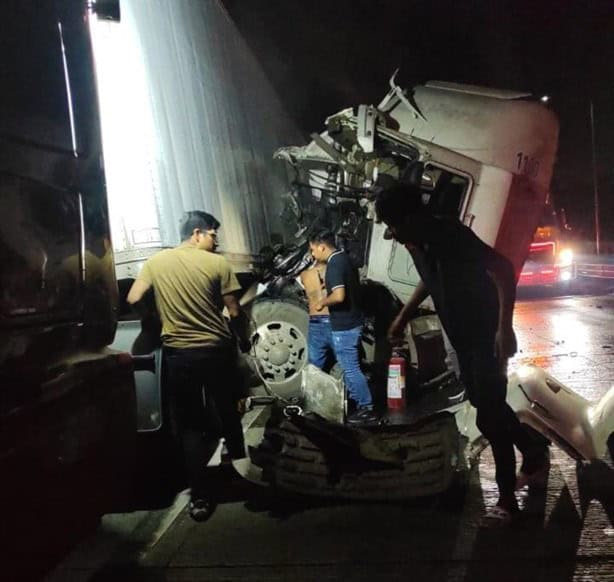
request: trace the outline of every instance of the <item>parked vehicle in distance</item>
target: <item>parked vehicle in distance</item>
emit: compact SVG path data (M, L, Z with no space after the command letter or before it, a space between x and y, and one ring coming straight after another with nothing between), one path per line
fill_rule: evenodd
M553 286L567 291L570 284L576 277L576 266L574 253L567 236L569 229L565 223L563 210L559 215L554 209L550 202L547 201L529 249L529 254L521 272L518 283L519 287Z

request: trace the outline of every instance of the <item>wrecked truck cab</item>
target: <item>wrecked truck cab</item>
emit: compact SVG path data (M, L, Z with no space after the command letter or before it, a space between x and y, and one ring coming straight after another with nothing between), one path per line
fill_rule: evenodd
M410 297L420 278L404 246L383 238L383 225L374 222L373 201L377 190L400 181L420 185L425 203L436 213L459 218L486 242L508 257L519 274L548 191L557 146L558 124L555 115L529 94L438 82L432 82L405 91L392 79L388 93L377 107L362 105L355 109L345 109L327 119L325 132L311 134L312 141L304 146L290 146L276 151L275 157L285 161L294 173L294 186L287 200L297 224L296 237L304 244L313 228L331 228L360 271L363 282L389 294L392 300L369 301L372 345L365 358L375 392L381 390L390 351L382 321L395 316L385 311L395 299L398 305ZM398 419L386 415L386 424L358 429L343 426L337 385L337 397L323 397L321 386L326 383L307 367L302 369L304 416L272 415L262 430L263 444L252 449L254 464L260 466L265 481L283 488L322 495L384 498L441 492L480 450L484 444L475 425L475 414L468 404L460 402L462 389L450 367L454 356L449 345L445 350L443 334L436 318L428 332L439 341L421 341L416 336L416 321L407 336L415 387L423 392ZM339 456L342 450L351 458L364 457L364 441L397 457L397 467L352 469ZM442 453L430 458L426 466L412 465L426 445L421 440L425 434L444 436ZM443 471L447 477L427 487L412 488L407 480L402 483L401 473L411 465L410 477L419 483L430 470ZM395 471L397 481L383 476L386 470ZM369 494L365 492L366 482L377 483ZM391 491L401 486L405 493Z
M373 202L377 190L400 181L421 186L424 201L435 213L458 218L473 229L479 237L511 260L518 275L524 262L549 189L558 138L558 123L554 114L530 94L433 81L407 90L397 85L394 76L390 82L390 90L377 107L362 105L354 109L349 108L327 118L325 132L312 134L312 141L304 146L289 146L276 151L275 157L284 161L294 175L292 192L287 196L288 215L295 219L297 243L307 246L308 235L316 228L328 228L336 233L338 242L349 254L370 292L367 317L372 331L370 346L365 346L367 364L376 364L380 375L389 357L389 349L385 337L387 326L396 313L390 313L390 305L407 301L420 279L410 256L402 245L383 237L384 226L375 222ZM415 338L409 337L413 363L422 369L428 360L432 369L441 372L444 364L432 360L455 360L449 345L442 351L434 341L428 346L416 346ZM434 350L447 355L433 357ZM299 384L297 373L294 379L295 390Z
M372 125L362 120L363 107L344 110L326 119L326 132L312 135L312 142L302 147L291 146L277 151L275 156L288 162L295 172L294 194L304 215L311 216L309 201L327 205L334 216L336 207L345 201L353 201L365 208L367 221L373 218L367 205L377 186L396 181L420 181L429 206L440 213L456 215L485 241L507 256L519 272L525 258L548 192L558 139L558 123L554 114L528 94L437 82L430 82L406 91L395 85L393 78L391 90L374 111ZM369 265L374 261L373 252L369 251L366 258Z

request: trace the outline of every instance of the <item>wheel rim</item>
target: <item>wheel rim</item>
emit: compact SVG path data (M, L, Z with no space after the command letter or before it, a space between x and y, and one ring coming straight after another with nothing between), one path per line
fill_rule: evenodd
M258 327L252 337L258 365L264 380L270 384L277 384L289 382L298 376L305 364L307 352L307 341L303 332L295 325L286 321L268 321Z

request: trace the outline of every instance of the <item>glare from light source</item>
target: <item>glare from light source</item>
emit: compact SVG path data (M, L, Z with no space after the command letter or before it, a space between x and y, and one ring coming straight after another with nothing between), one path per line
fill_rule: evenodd
M572 265L573 261L573 251L568 248L561 250L558 256L557 264L561 267L566 267Z
M543 104L547 104L550 100L550 96L548 95L543 95L540 99L540 100Z
M571 280L571 272L567 271L563 271L565 272L562 272L560 277L561 281L567 281Z
M156 202L157 173L151 161L160 157L160 147L155 128L143 63L144 58L131 19L127 18L121 24L92 18L90 23L97 75L100 106L102 137L109 209L114 250L121 251L136 248L160 245L160 230Z

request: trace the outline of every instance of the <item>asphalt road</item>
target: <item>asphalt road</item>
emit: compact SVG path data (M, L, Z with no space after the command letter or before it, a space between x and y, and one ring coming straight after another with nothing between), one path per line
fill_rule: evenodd
M266 491L236 479L227 490L227 498L208 523L196 524L184 513L185 492L170 507L105 516L97 532L77 547L49 576L48 581L86 581L145 580L149 581L228 580L272 581L283 580L406 580L436 582L614 581L614 472L610 457L580 467L561 450L551 447L552 466L546 492L521 494L522 517L507 530L483 530L477 525L484 508L495 500L494 464L488 448L470 475L470 484L460 508L450 509L437 498L402 504L318 503L307 499L271 497ZM614 294L552 297L545 293L523 293L517 303L515 320L520 350L511 366L533 361L585 397L594 400L600 398L614 382Z

